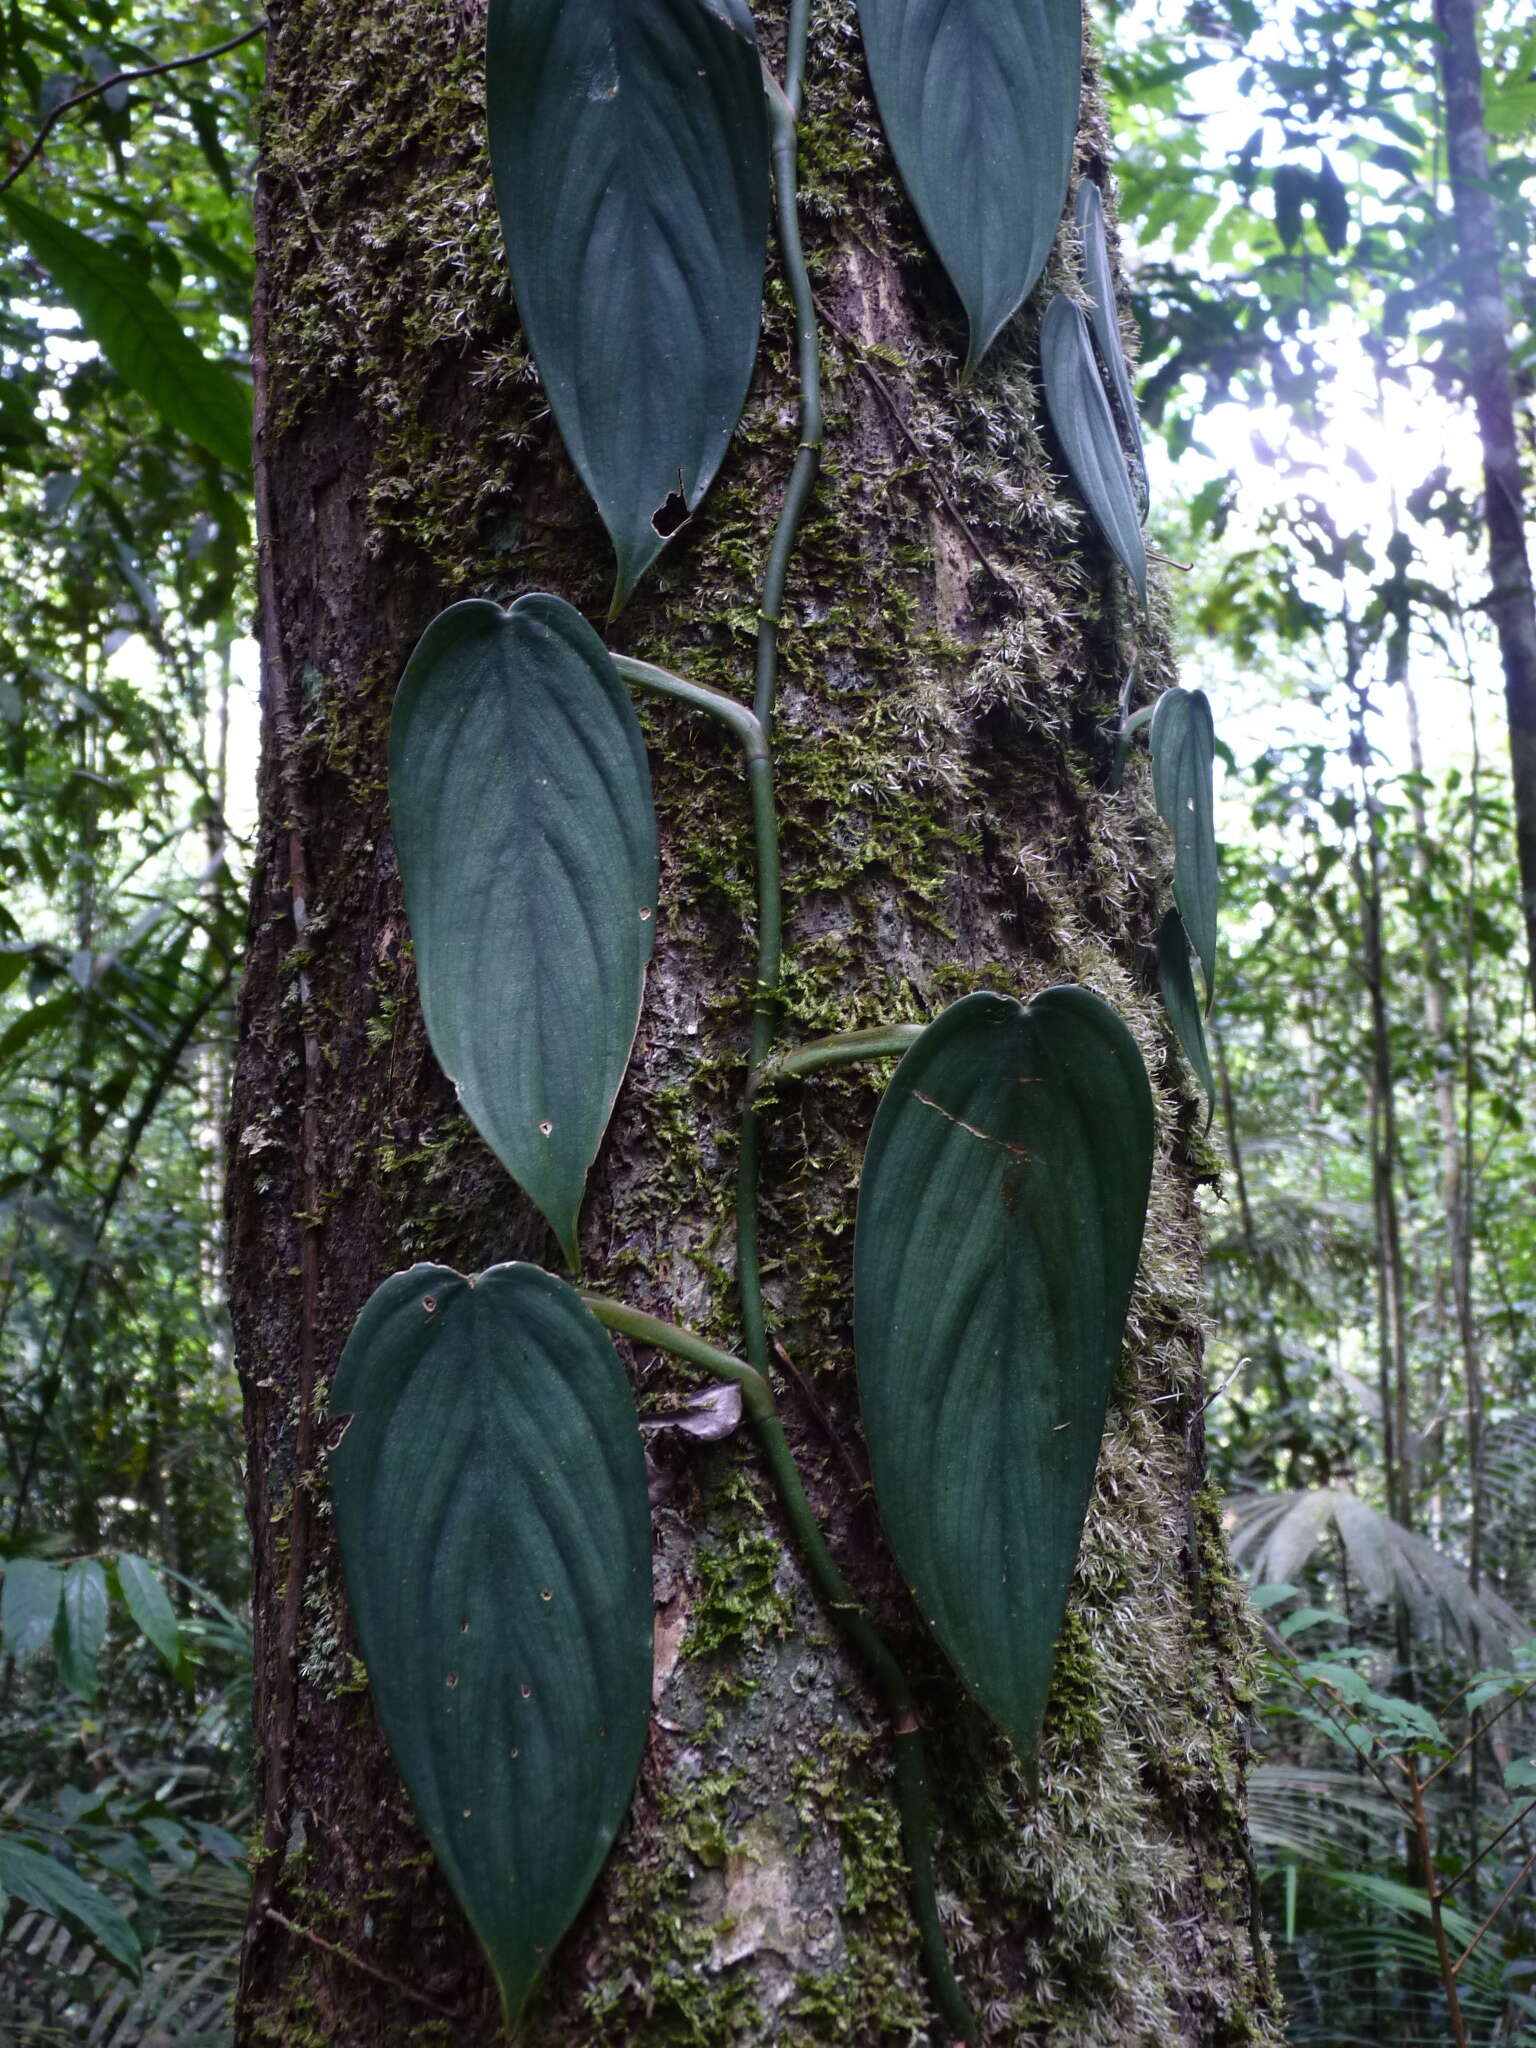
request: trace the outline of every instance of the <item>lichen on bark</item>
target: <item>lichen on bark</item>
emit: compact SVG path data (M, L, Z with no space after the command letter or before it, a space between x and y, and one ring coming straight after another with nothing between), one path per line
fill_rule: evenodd
M1252 1939L1241 1791L1249 1635L1203 1486L1195 1107L1155 1003L1149 951L1166 851L1139 777L1105 797L1108 723L1132 652L1147 688L1172 676L1162 608L1141 624L1041 437L1035 375L1037 307L1070 276L1065 232L1040 292L969 388L956 388L962 321L898 190L869 102L851 6L817 6L802 152L808 254L826 320L827 464L790 580L777 751L786 861L789 1036L925 1015L972 986L1018 993L1080 979L1122 1009L1160 1087L1160 1167L1127 1348L1047 1724L1040 1797L929 1644L883 1548L863 1473L849 1349L852 1204L878 1073L785 1084L773 1105L765 1177L766 1284L776 1330L814 1400L786 1379L785 1418L840 1562L910 1659L933 1740L939 1883L961 1972L996 2042L1214 2044L1276 2039ZM263 809L232 1146L231 1240L257 1562L257 1718L269 1835L243 1977L241 2040L421 2047L496 2039L495 1998L455 1906L433 1871L371 1718L329 1538L322 1445L298 1468L303 1250L319 1259L310 1341L324 1386L357 1308L388 1271L425 1255L469 1268L553 1248L453 1104L423 1040L387 822L385 748L391 692L412 642L441 603L548 587L600 619L612 573L604 539L554 436L510 306L481 138L479 21L451 0L282 0L274 6L264 148L269 612ZM925 2042L931 2035L876 1702L809 1590L745 1440L707 1448L667 1431L654 1442L658 1711L631 1819L528 2024L544 2043ZM637 1050L585 1213L586 1271L639 1305L734 1344L730 1192L748 1015L752 845L744 789L727 743L674 707L644 709L663 835L663 910ZM762 364L717 489L620 620L614 646L747 695L758 579L796 438L788 300L771 274ZM1109 149L1090 57L1078 165L1107 180ZM299 1641L280 1626L297 1493L304 1505ZM687 1378L666 1359L629 1354L641 1396L662 1406ZM308 930L296 941L289 896L295 834L309 874ZM319 1130L309 1206L301 1151L306 1093ZM784 10L757 9L771 55Z

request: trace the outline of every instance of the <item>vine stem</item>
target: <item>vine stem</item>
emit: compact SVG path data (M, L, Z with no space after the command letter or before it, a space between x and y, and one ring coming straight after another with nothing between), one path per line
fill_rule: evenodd
M769 1081L906 1048L912 1027L846 1034L794 1050L769 1065L779 1019L783 948L781 867L771 744L779 663L779 631L787 576L799 530L819 475L824 425L817 313L799 228L797 151L811 0L790 0L784 87L765 77L773 127L773 171L778 238L793 305L800 395L798 445L765 568L760 601L753 706L633 658L614 657L620 674L634 685L699 709L727 727L743 747L756 847L758 930L748 1083L742 1114L737 1173L737 1275L746 1359L737 1358L672 1325L604 1297L582 1295L594 1315L608 1328L671 1353L738 1386L791 1530L818 1590L877 1684L892 1720L896 1800L910 1873L912 1905L934 2002L963 2045L975 2039L974 2023L953 1972L937 1905L932 1862L932 1822L920 1726L909 1682L892 1652L840 1572L813 1512L776 1408L770 1376L759 1239L762 1124L756 1096Z
M631 1339L665 1351L738 1386L793 1535L818 1592L877 1683L892 1718L896 1801L910 1870L913 1907L931 1989L944 2019L957 2030L961 2044L974 2039L974 2023L951 1968L934 1885L931 1844L932 1824L921 1728L910 1684L897 1659L836 1564L807 1494L779 1416L769 1379L753 1365L668 1322L601 1295L583 1291L582 1300L601 1325Z
M873 1059L902 1055L918 1038L925 1027L915 1024L896 1024L834 1034L787 1049L754 1069L749 1079L749 1092L755 1096L784 1080Z

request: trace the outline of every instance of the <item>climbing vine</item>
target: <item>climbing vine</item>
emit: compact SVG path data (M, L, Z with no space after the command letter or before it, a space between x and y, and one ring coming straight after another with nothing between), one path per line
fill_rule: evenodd
M766 71L746 0L491 0L486 54L491 160L518 309L557 424L615 546L613 617L707 492L732 437L755 365L770 214L795 315L799 441L762 577L752 702L609 651L590 623L554 593L455 604L427 627L399 686L390 738L393 824L428 1036L470 1119L547 1221L571 1277L511 1264L470 1279L426 1265L386 1279L355 1324L333 1392L332 1492L349 1597L380 1720L422 1825L488 1956L514 2023L601 1868L631 1798L648 1722L651 1667L647 1495L634 1403L606 1330L657 1348L737 1386L791 1531L818 1590L885 1702L914 1918L935 2006L958 2038L976 2038L937 1909L922 1731L904 1669L843 1578L812 1511L776 1408L760 1246L763 1133L783 1079L900 1053L868 1144L855 1237L855 1353L877 1498L896 1560L958 1677L1008 1734L1030 1776L1142 1242L1154 1150L1151 1087L1128 1027L1089 990L969 994L934 1019L782 1045L784 947L773 739L781 605L801 523L817 486L823 432L818 315L800 243L797 149L811 0L791 0L782 81ZM658 909L657 820L631 688L663 695L723 724L738 745L754 818L756 946L734 1191L741 1357L586 1285L579 1210L637 1031ZM968 317L967 377L1038 283L1067 202L1082 67L1079 0L859 0L871 76L898 168ZM1081 186L1075 205L1094 317L1059 295L1043 317L1042 366L1050 421L1089 511L1145 602L1144 480L1128 372L1118 353L1098 188ZM1211 984L1216 936L1208 720L1160 713L1150 724L1160 803L1176 834L1176 902ZM1170 1011L1187 1047L1200 1018L1160 940Z

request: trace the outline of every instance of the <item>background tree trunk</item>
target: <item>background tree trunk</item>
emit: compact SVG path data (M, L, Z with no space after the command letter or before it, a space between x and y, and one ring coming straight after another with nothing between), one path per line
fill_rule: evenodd
M964 990L1083 980L1123 1009L1160 1084L1163 1155L1123 1371L1047 1726L1043 1794L1032 1798L1005 1744L949 1680L890 1567L865 1490L849 1346L849 1256L858 1160L881 1077L820 1079L787 1093L770 1129L763 1222L775 1328L817 1399L786 1388L786 1420L839 1559L911 1658L933 1736L939 1879L963 1978L997 2042L1213 2044L1274 2039L1253 1938L1241 1727L1253 1645L1204 1478L1195 1184L1213 1170L1151 991L1149 945L1165 854L1138 769L1121 799L1100 792L1117 692L1133 657L1145 686L1169 680L1162 627L1137 637L1121 581L1053 467L1037 427L1034 315L959 392L959 315L900 195L871 112L851 7L818 8L802 154L812 266L830 322L828 463L791 583L778 745L789 923L788 1036L927 1015ZM326 1497L324 1392L352 1318L378 1281L407 1262L550 1257L547 1235L456 1110L421 1030L387 819L385 741L393 687L418 632L449 599L551 588L600 619L612 571L606 543L555 436L512 315L482 142L479 9L469 0L281 0L274 5L260 216L258 436L265 720L262 819L229 1171L233 1306L248 1415L264 1844L244 1969L242 2042L481 2044L496 2038L495 2000L474 1945L424 1849L375 1726L341 1594ZM658 1708L638 1793L614 1857L553 1968L527 2030L537 2043L887 2042L930 2038L877 1706L789 1556L752 1446L659 1437L654 1451ZM664 838L663 914L636 1055L584 1216L586 1271L608 1291L732 1342L731 1147L748 1023L750 825L735 758L711 727L644 706ZM796 436L787 300L774 278L760 375L723 480L611 635L612 645L749 695L755 585ZM687 1384L674 1361L630 1356L641 1400L663 1400ZM1107 139L1090 77L1079 164L1102 172ZM757 10L772 54L783 10Z

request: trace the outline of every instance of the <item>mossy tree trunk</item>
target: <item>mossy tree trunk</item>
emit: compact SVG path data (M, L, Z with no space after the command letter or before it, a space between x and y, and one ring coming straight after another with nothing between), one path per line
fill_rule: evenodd
M997 2042L1208 2044L1272 2039L1242 1815L1243 1717L1252 1647L1204 1479L1195 1186L1209 1171L1195 1102L1153 999L1149 949L1166 857L1139 768L1117 799L1102 790L1116 696L1133 657L1144 690L1170 679L1163 626L1140 625L1039 433L1033 312L966 391L956 387L959 316L891 177L846 0L818 6L802 152L811 258L827 322L828 462L791 583L779 732L793 1036L927 1015L964 990L1089 983L1132 1021L1159 1089L1162 1150L1143 1272L1046 1734L1040 1797L926 1642L884 1552L863 1474L849 1347L849 1248L859 1156L881 1077L823 1078L786 1090L770 1129L764 1215L770 1309L789 1357L785 1418L840 1561L910 1658L932 1734L940 1887L962 1978ZM263 810L231 1142L231 1245L256 1547L257 1713L265 1839L243 1977L242 2042L471 2045L496 2039L495 1995L417 1833L375 1724L343 1602L326 1501L324 1393L355 1311L388 1272L426 1256L472 1270L508 1257L553 1258L548 1237L457 1111L423 1039L386 810L385 737L393 687L416 635L447 600L549 588L601 618L611 573L607 546L554 435L511 310L481 138L480 28L472 0L277 0L260 194L259 433L265 719ZM751 1442L653 1437L658 1705L639 1789L617 1851L549 1976L527 2032L539 2044L935 2041L906 1896L881 1712L789 1554ZM664 836L663 917L635 1059L584 1215L586 1271L607 1290L731 1344L731 1165L748 1021L752 839L737 761L712 726L644 707ZM755 583L796 437L786 295L772 281L762 368L720 486L610 636L618 648L749 695ZM640 1399L662 1408L689 1384L673 1361L630 1353ZM1079 168L1106 172L1106 131L1090 76ZM783 10L758 7L771 51Z

